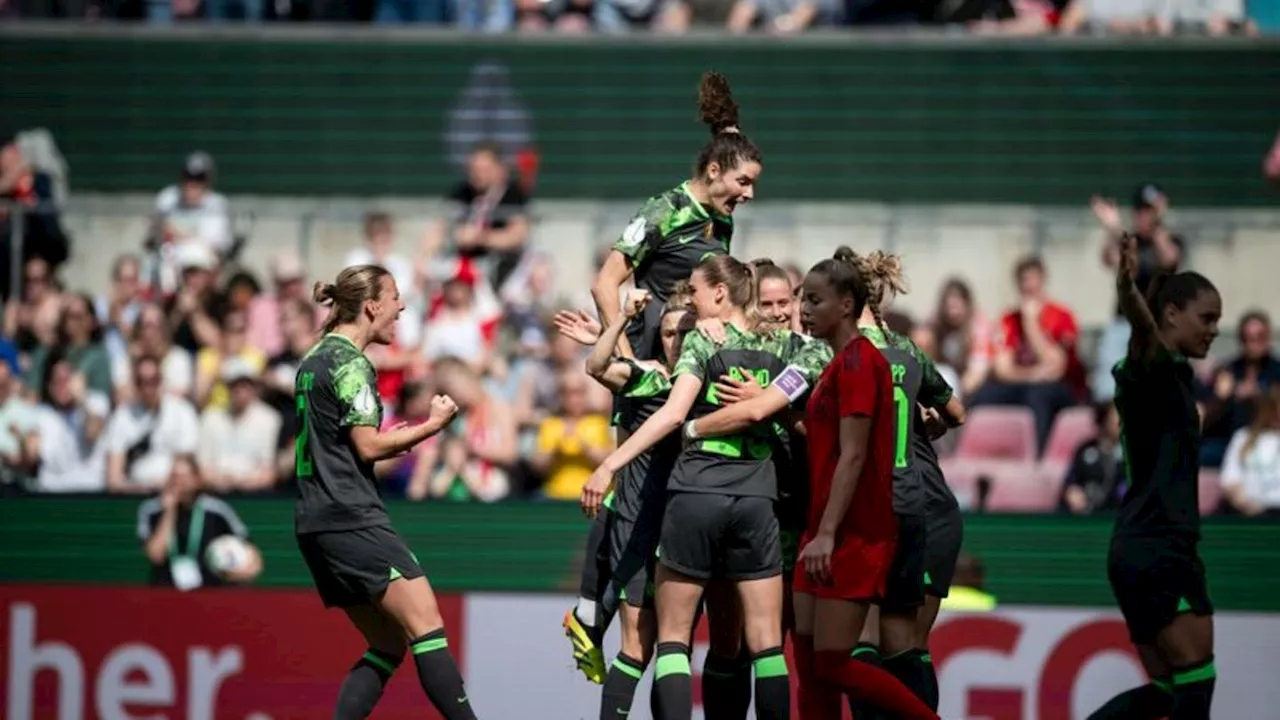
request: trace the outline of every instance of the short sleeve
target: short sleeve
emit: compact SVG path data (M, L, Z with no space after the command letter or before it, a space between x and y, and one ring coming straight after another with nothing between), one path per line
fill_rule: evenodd
M662 196L648 201L632 219L625 228L620 238L614 243L613 248L625 256L633 267L639 265L659 248L662 242L663 226L671 210L669 203Z
M882 389L877 377L874 359L869 353L879 353L869 341L859 340L856 347L842 353L838 361L842 363L838 371L837 384L839 417L860 416L871 417L877 404L878 394Z
M673 379L685 374L691 375L701 380L705 378L706 368L708 362L715 352L715 345L707 335L700 330L687 334L682 345L681 354L672 374Z
M1244 480L1243 471L1243 465L1241 453L1248 435L1248 428L1236 430L1232 437L1224 455L1221 471L1221 479L1223 487L1237 486L1242 484Z
M368 360L362 357L358 357L338 367L334 375L334 386L339 406L340 423L342 427L368 426L376 428L380 426L381 409L376 386L376 379L374 371Z

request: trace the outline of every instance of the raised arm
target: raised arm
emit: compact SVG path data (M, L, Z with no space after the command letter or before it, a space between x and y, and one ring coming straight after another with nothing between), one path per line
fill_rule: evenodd
M618 360L615 351L621 338L625 341L623 332L628 322L642 311L650 299L649 293L641 290L633 290L628 293L623 313L619 315L603 329L586 361L586 372L594 379L615 393L621 391L626 385L632 376L632 367L629 363Z
M398 456L408 451L423 441L441 431L452 419L457 412L457 406L448 396L438 395L432 399L429 419L417 425L400 425L381 432L375 424L354 424L350 426L350 437L358 455L365 462L372 463Z
M1158 325L1146 300L1135 284L1138 266L1136 240L1133 236L1126 234L1121 241L1121 250L1116 277L1116 286L1119 300L1120 310L1130 323L1132 331L1129 343L1129 356L1144 359L1149 358L1161 342L1158 335Z

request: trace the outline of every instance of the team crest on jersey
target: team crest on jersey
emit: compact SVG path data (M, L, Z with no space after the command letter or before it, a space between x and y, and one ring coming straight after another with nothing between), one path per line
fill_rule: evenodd
M622 237L623 243L628 246L637 246L643 241L646 231L646 221L644 217L637 217L630 223L624 231Z
M366 385L359 390L353 401L352 405L356 412L362 415L369 415L374 413L377 409L377 401L373 390L370 386Z

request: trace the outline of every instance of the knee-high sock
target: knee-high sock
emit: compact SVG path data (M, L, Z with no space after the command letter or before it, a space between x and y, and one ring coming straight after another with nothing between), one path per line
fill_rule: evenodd
M381 697L386 684L401 662L400 658L370 648L351 669L340 690L334 715L334 720L363 720L369 716Z
M454 660L448 651L448 645L444 630L440 629L415 639L410 644L421 686L430 701L446 720L477 720L469 702L461 675Z
M928 671L921 659L924 655L924 651L917 649L911 649L882 659L882 665L885 670L893 675L928 706Z
M757 720L789 720L791 715L790 708L790 684L787 664L783 648L779 645L756 654L753 659L754 682Z
M875 705L865 700L855 698L853 695L848 695L848 703L853 720L880 720L880 713ZM879 647L873 643L859 642L852 652L852 656L860 661L879 668L883 666Z
M816 672L812 636L795 634L793 638L796 671L799 683L798 703L800 717L806 720L842 720L841 692L833 686L820 679Z
M905 720L938 720L938 716L922 701L890 674L881 669L854 658L847 651L815 651L815 666L818 677L836 686L857 699L868 701L879 709L894 714Z
M745 720L748 709L751 703L752 687L751 660L744 653L732 658L724 658L708 653L703 667L702 678L702 701L705 720Z
M1213 694L1216 681L1216 671L1213 656L1193 666L1175 669L1173 675L1173 704L1169 720L1209 720Z
M601 720L624 720L629 713L634 700L636 687L644 672L645 664L636 659L620 653L615 659L607 674L603 685L600 715Z
M651 696L651 709L654 720L692 720L692 683L689 656L690 651L689 646L682 643L663 642L658 644L654 680Z

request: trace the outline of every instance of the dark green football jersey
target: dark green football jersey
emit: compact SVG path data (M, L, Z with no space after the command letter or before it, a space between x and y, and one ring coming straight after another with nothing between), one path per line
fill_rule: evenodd
M895 411L896 415L893 488L894 492L894 511L899 514L922 515L925 511L925 493L922 465L913 449L913 438L918 432L914 417L918 416L917 404L929 407L941 407L949 401L953 392L932 361L908 337L872 326L860 326L859 331L877 347L889 362L894 386Z
M350 439L350 429L357 426L380 427L383 407L376 386L376 371L366 356L345 336L331 333L323 337L301 361L295 380L295 403L299 428L295 446L295 478L299 493L295 511L296 532L304 533L346 530L390 524L372 464L360 460Z
M802 397L816 382L831 357L831 350L825 343L809 339L795 343L796 335L789 331L749 332L728 324L725 343L718 345L700 331L685 336L680 358L673 374L673 382L683 375L692 375L701 381L702 387L689 416L692 420L710 414L723 406L717 397L715 382L723 375L745 379L752 376L761 386L777 385L794 402ZM778 439L774 423L769 421L736 435L703 439L687 446L678 460L668 488L673 491L713 493L727 495L778 498L777 481L771 446Z

